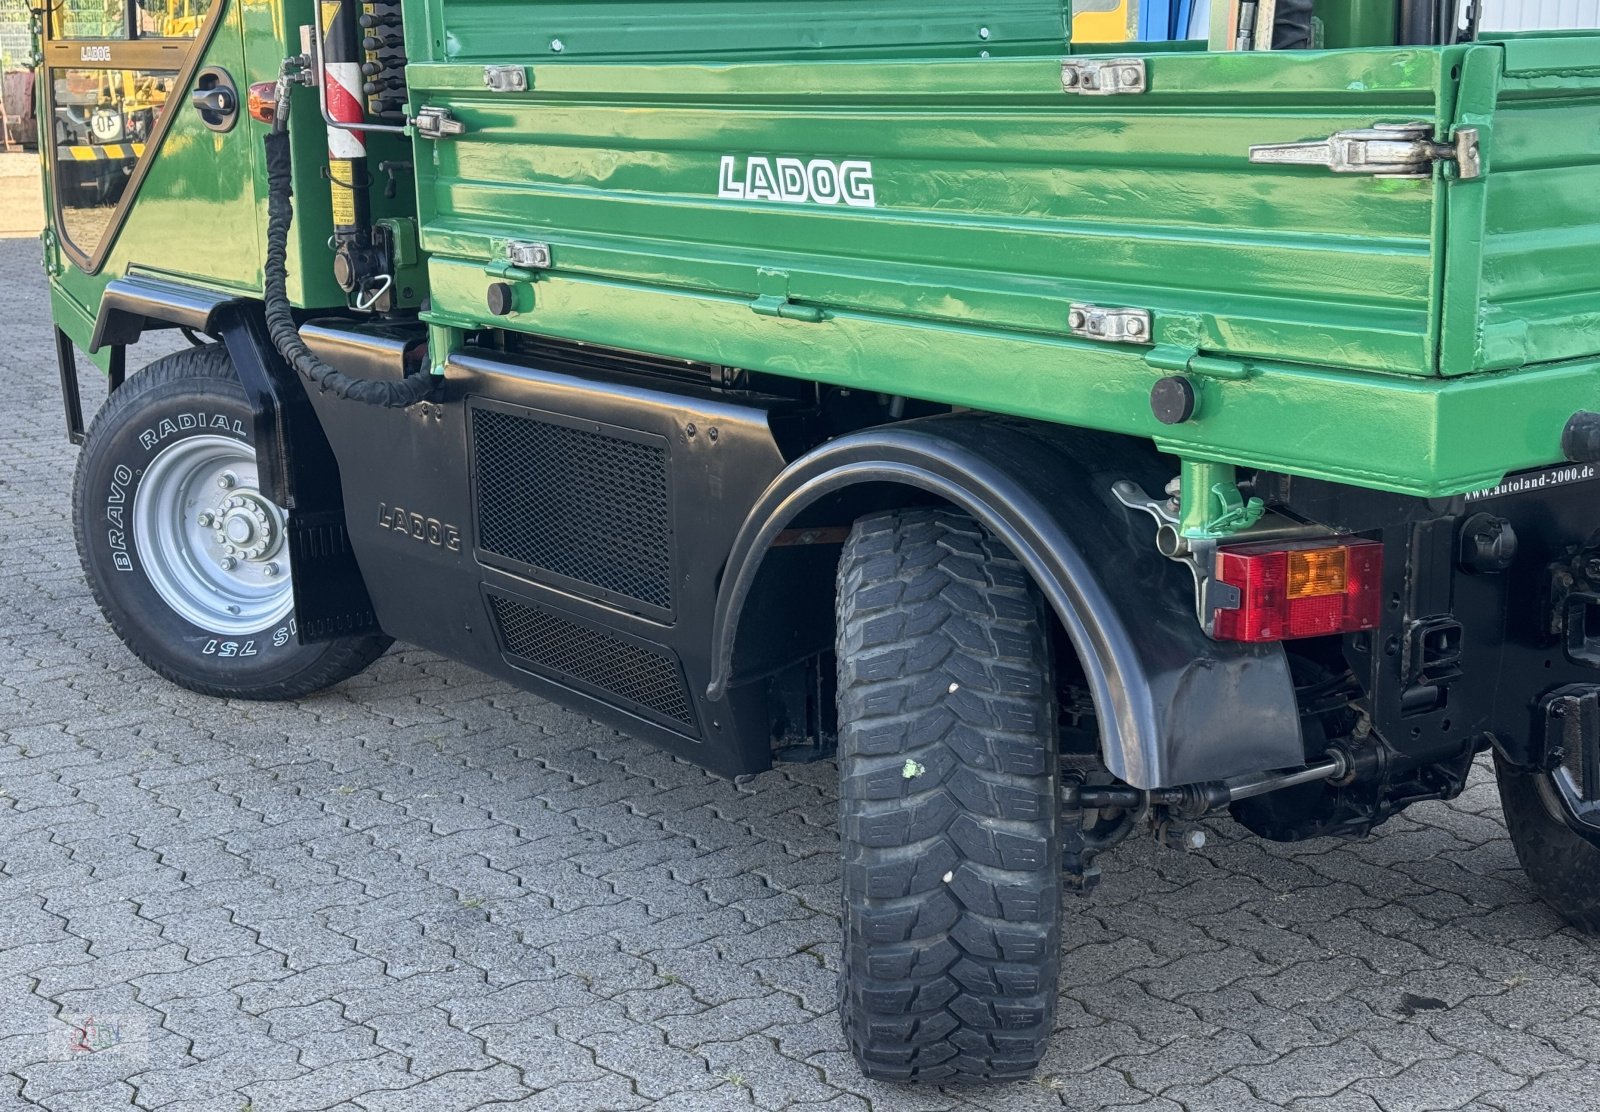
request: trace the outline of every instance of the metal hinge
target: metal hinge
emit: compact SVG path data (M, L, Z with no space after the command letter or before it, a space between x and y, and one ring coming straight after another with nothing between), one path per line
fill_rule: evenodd
M1096 59L1077 58L1062 60L1062 85L1064 91L1071 94L1101 96L1141 94L1147 91L1147 73L1144 59L1136 58Z
M484 85L490 90L496 92L522 92L528 89L527 73L525 67L518 65L485 65L483 69Z
M751 310L760 315L813 323L822 322L827 315L819 306L798 304L790 300L789 287L790 275L787 271L764 267L757 270L756 279L757 298L750 303Z
M1122 307L1105 307L1087 303L1072 303L1069 308L1068 321L1071 334L1083 338L1107 342L1139 344L1151 343L1151 313L1145 309Z
M1435 162L1455 162L1459 179L1471 179L1480 176L1482 169L1477 128L1458 128L1452 142L1437 141L1431 124L1424 122L1403 123L1379 123L1370 128L1341 131L1321 140L1295 143L1254 145L1250 149L1250 162L1260 164L1319 166L1337 173L1356 173L1388 178L1430 178Z
M463 134L466 130L465 124L453 117L449 109L426 106L419 109L412 122L417 135L425 138L436 139Z

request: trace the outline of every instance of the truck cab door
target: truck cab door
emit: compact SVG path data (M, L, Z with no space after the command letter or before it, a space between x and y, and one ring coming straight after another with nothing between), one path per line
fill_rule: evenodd
M134 266L221 288L257 289L260 268L253 185L255 150L242 101L247 87L238 0L107 0L97 7L54 5L44 30L39 98L40 141L48 169L46 251L58 324L79 347L86 346L104 284Z

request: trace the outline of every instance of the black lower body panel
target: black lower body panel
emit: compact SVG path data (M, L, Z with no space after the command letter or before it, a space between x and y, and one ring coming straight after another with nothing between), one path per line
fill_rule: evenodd
M768 768L772 740L761 685L735 689L722 699L709 700L709 629L718 576L737 529L760 493L783 466L763 407L737 405L694 385L674 387L572 364L531 366L484 354L452 359L440 400L396 411L313 395L320 419L338 459L351 539L383 630L396 638L434 650L583 711L727 776Z

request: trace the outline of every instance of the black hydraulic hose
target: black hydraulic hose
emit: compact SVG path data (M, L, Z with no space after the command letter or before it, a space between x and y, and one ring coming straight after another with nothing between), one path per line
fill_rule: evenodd
M390 408L405 408L423 400L435 389L435 376L426 371L409 375L399 381L369 380L347 375L319 359L302 340L287 297L287 240L292 218L292 198L290 142L285 120L276 126L265 138L268 186L267 249L264 270L265 317L270 337L280 354L297 372L322 389L338 397Z

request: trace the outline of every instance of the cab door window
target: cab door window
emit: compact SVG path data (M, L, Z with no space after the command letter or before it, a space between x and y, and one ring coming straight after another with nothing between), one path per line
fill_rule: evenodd
M146 154L155 127L172 98L177 72L78 68L52 71L55 142L54 155L60 232L82 255L93 256L102 245L140 159Z

